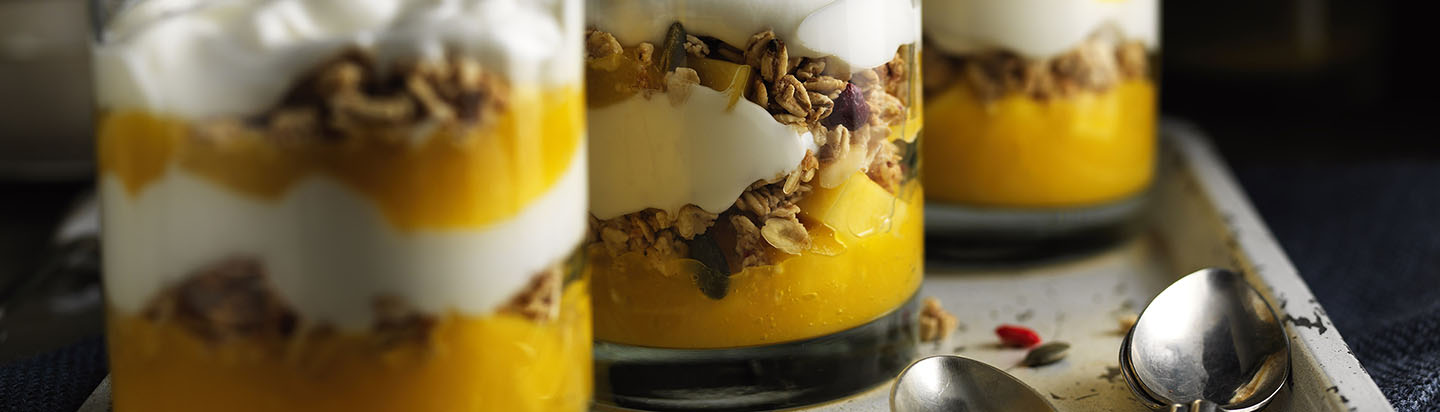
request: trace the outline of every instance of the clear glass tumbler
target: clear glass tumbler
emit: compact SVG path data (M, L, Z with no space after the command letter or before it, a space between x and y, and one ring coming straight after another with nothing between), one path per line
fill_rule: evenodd
M122 412L200 411L583 411L592 393L590 293L577 248L585 237L587 203L582 45L583 5L577 0L284 0L262 1L152 0L95 3L97 37L93 47L109 349L115 410Z
M596 301L597 400L628 407L677 410L778 408L832 400L890 380L914 355L916 313L913 300L923 277L923 193L918 177L920 136L919 3L911 0L590 0L586 63L592 183L590 257Z
M924 68L925 108L930 128L925 155L928 166L924 180L928 190L932 233L966 235L989 245L1004 239L1029 240L1111 232L1135 215L1155 172L1158 29L1159 0L926 0Z

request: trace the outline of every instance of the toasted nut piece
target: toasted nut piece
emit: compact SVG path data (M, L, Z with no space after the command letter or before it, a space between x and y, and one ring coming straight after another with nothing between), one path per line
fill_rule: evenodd
M959 322L957 318L945 310L938 299L933 297L925 297L920 315L920 339L924 342L940 341L950 336L958 327Z
M589 30L586 35L587 59L594 60L603 58L618 54L623 53L623 49L620 43L609 33L603 31L593 30Z
M742 258L741 268L759 266L769 263L765 255L766 243L760 231L748 217L739 214L731 216L731 224L736 234L736 253Z
M795 72L795 76L802 81L807 82L821 75L824 71L826 67L826 62L822 59L805 58L802 63L798 65ZM807 88L810 86L807 83Z
M654 59L655 45L645 42L640 44L635 48L637 60L641 65L646 66L652 65L655 63Z
M685 205L679 212L676 222L676 230L681 237L688 240L692 239L696 236L705 233L714 223L718 216L717 214L711 213L695 205Z
M802 125L806 123L807 119L804 117L786 113L780 113L772 116L776 121L783 124L798 125Z
M199 338L212 342L222 342L247 339L286 340L293 336L299 319L298 315L273 286L266 270L258 259L237 257L222 260L188 274L178 283L162 291L147 304L145 316L153 322L172 322Z
M697 37L693 35L687 35L686 41L684 47L687 52L698 57L705 57L710 53L710 49L708 45Z
M802 117L808 116L811 106L809 95L806 91L802 83L792 75L786 75L775 83L775 88L774 99L777 104L791 114Z
M525 288L514 296L503 306L498 311L502 313L514 314L536 322L549 322L558 318L561 301L561 295L563 283L564 267L560 264L556 264L535 274Z
M788 254L797 255L808 249L811 245L811 239L803 225L795 219L770 218L765 221L765 225L761 230L764 239L772 246Z
M752 81L752 87L747 93L747 98L751 101L763 108L769 107L769 91L766 84L759 78L754 78Z
M839 93L845 89L848 83L842 80L828 76L819 76L805 81L804 86L809 91L823 94L833 99L839 96Z
M833 113L834 103L830 98L822 94L813 92L808 92L809 98L811 105L811 110L806 120L812 123L818 122L828 117Z
M434 316L428 315L418 310L400 297L387 295L372 299L372 307L375 317L372 327L374 331L372 341L375 346L382 349L389 348L404 344L422 344L429 341L432 332L438 321Z
M678 106L688 100L691 93L691 87L699 83L700 79L698 74L693 68L681 67L665 75L665 80L668 99L672 106Z

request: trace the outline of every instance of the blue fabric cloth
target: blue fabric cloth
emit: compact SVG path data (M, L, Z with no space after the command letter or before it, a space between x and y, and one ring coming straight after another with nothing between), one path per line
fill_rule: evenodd
M1236 165L1236 173L1256 207L1355 354L1398 411L1440 412L1440 161L1409 161L1346 165L1328 164L1256 166Z
M93 337L64 348L7 364L0 368L0 412L75 412L108 373L103 338Z

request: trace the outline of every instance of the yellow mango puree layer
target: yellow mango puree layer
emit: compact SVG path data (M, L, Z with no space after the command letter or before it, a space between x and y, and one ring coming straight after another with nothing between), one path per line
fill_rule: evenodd
M592 392L590 304L584 281L568 285L558 319L542 324L504 313L480 317L449 315L439 321L426 345L403 345L387 350L377 349L374 338L344 334L293 342L266 342L246 341L217 344L205 341L177 326L156 324L138 315L112 314L108 323L114 409L119 412L214 412L295 411L318 412L408 411L412 412L505 411L585 411Z
M270 201L283 197L289 188L310 175L331 177L373 200L395 227L405 230L479 227L512 217L556 183L572 164L584 137L584 98L579 87L540 91L516 89L500 119L490 128L445 126L407 141L349 137L337 142L287 142L251 129L236 128L240 135L219 139L197 137L194 122L135 110L114 110L101 115L97 126L100 173L118 177L133 196L174 167L204 177L237 192Z
M1071 98L1040 101L1014 93L993 102L982 102L964 82L926 101L927 139L923 152L926 169L923 177L931 201L987 206L1042 207L1064 207L1093 205L1118 200L1143 190L1152 179L1156 137L1156 89L1150 80L1129 80L1103 93L1084 93Z
M923 277L923 194L918 181L904 186L898 199L881 190L861 174L849 184L831 189L818 189L808 197L819 202L839 200L831 205L802 208L802 213L823 213L824 217L802 215L802 219L827 220L828 226L807 222L815 246L800 255L790 256L776 265L751 267L731 276L729 295L717 301L702 294L693 277L682 274L666 274L647 264L644 257L632 252L613 260L603 249L591 251L592 285L596 299L595 331L598 340L638 346L673 348L730 348L780 343L828 335L868 323L899 307L917 291ZM875 199L877 191L883 195L884 212L894 211L889 219L876 226ZM867 211L859 214L845 212L847 204ZM830 193L848 189L854 192Z

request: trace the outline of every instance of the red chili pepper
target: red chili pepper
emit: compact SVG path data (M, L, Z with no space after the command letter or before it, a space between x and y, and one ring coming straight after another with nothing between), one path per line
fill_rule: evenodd
M1037 333L1030 329L1024 327L1012 325L1002 325L996 328L995 332L1004 345L1015 347L1028 348L1039 344L1042 340Z

